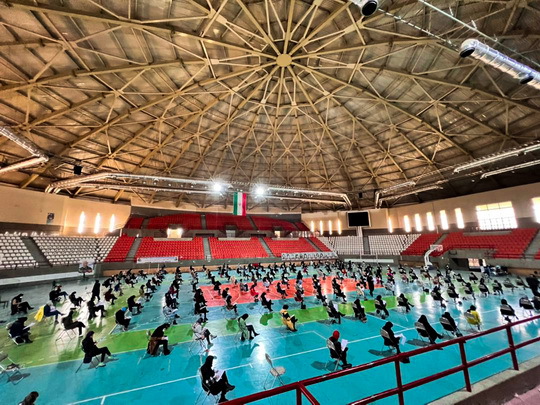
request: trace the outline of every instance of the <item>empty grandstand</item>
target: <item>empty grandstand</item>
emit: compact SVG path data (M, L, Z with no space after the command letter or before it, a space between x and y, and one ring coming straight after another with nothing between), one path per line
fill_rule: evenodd
M374 255L398 255L415 241L421 234L383 234L381 235L369 235L368 238L370 250L370 253Z
M80 263L83 259L92 261L96 263L102 262L108 255L118 238L114 236L104 237L105 238L83 237L42 236L34 236L33 239L41 251L52 265L67 265Z
M322 242L332 250L339 254L344 255L353 255L358 256L364 254L363 240L362 237L356 236L339 236L335 237L318 237Z
M30 267L35 266L38 264L19 236L7 234L0 234L0 268L5 269L23 267Z

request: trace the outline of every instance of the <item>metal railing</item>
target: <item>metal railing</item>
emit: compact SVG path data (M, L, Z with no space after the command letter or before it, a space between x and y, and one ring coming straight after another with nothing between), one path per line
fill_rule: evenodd
M463 373L466 391L472 392L472 386L469 373L470 368L506 354L510 354L514 370L519 370L519 366L516 351L527 346L540 341L540 336L515 344L512 333L512 327L526 323L540 320L540 314L532 317L505 324L491 329L460 337L444 342L402 353L372 362L320 376L288 384L228 401L226 405L238 405L250 403L289 392L296 392L296 404L301 405L304 397L313 405L321 405L307 387L388 364L394 362L396 381L396 387L364 398L353 402L348 405L358 405L371 403L378 400L396 395L400 405L404 404L404 392L417 387L459 372ZM461 364L429 376L404 384L402 380L401 360L419 355L453 345L459 345ZM477 339L506 329L508 347L471 361L467 360L465 345L467 341Z

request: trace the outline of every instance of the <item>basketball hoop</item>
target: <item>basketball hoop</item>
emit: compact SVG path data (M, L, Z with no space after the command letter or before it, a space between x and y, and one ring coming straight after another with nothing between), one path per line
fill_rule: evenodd
M430 245L430 249L429 250L433 251L442 252L443 250L443 245Z

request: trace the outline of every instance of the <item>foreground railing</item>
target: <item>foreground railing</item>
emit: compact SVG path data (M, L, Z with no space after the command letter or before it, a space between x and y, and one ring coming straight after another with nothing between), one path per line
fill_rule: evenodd
M301 405L304 396L312 405L321 405L306 387L360 372L391 363L394 363L397 387L364 398L353 402L348 405L357 405L366 404L392 396L397 395L400 405L404 405L404 392L417 387L462 371L465 382L465 387L468 392L472 391L469 373L469 368L509 353L512 360L513 369L519 370L519 366L516 353L517 350L540 341L540 336L515 344L512 333L512 327L518 325L535 321L540 319L540 314L532 317L505 324L491 329L453 339L442 343L436 344L399 354L379 360L328 374L296 382L228 401L226 405L237 405L250 403L292 391L296 391L296 404ZM401 360L405 358L411 358L434 350L458 344L462 363L457 366L406 384L402 384ZM498 332L506 329L508 347L471 361L467 361L465 342Z

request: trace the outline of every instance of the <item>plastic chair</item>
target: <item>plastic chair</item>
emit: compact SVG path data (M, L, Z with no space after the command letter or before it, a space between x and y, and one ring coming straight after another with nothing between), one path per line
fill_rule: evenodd
M284 385L284 383L281 378L286 372L285 368L281 366L274 366L271 358L266 352L265 355L266 360L270 366L269 374L267 376L263 384L263 387L266 391L266 389L273 388L274 385L277 379L281 383L279 384ZM266 385L268 380L270 376L274 377L273 381L269 388Z

